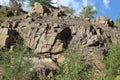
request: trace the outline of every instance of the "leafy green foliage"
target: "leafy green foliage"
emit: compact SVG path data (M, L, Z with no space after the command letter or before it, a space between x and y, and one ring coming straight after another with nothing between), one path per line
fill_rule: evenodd
M51 4L51 0L30 0L29 2L29 6L32 6L33 7L35 2L37 2L43 4Z
M80 13L81 18L90 18L94 17L94 13L95 15L98 11L96 9L95 10L91 4L89 4L85 6L84 5L81 12Z
M104 61L106 65L106 75L107 73L106 78L105 80L115 80L116 76L118 78L119 75L120 77L120 42L118 42L118 43L111 46L109 50L109 54L106 56ZM118 80L118 79L117 78L117 80Z
M120 18L118 18L115 23L117 27L120 27Z
M8 16L9 17L10 17L9 12L9 11L8 7L4 6L0 6L0 25L4 20L4 18Z
M30 72L29 71L30 66L30 62L26 61L28 60L23 59L23 55L24 51L20 51L16 49L14 52L10 53L6 51L6 50L1 53L1 59L2 57L1 62L3 66L2 67L2 76L1 80L15 80L13 79L18 80L25 80L23 79L28 80L27 78L31 77L29 75ZM20 78L24 76L24 79ZM28 76L30 77L27 77Z
M74 12L75 12L73 8L69 8L69 6L66 10L66 13L74 14Z
M23 46L22 41L23 43L22 38L19 37L21 36L17 36L16 38L15 36L16 44L14 44L15 47L13 51L11 52L10 53L8 49L4 49L0 51L0 66L1 64L0 68L2 71L1 73L0 71L1 76L0 74L0 80L34 80L36 78L34 74L35 71L32 69L32 64L29 58L31 57L31 53L30 55L31 50L28 48L23 47L22 44Z
M70 49L66 52L65 53L65 60L66 58L64 66L60 69L60 70L55 76L55 80L88 80L89 79L89 75L90 67L89 62L88 62L82 57L80 55L78 51L74 49Z
M0 13L0 24L4 21L2 13Z

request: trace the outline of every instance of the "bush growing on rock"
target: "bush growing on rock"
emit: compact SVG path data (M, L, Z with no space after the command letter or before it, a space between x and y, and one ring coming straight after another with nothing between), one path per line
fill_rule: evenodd
M30 71L31 64L30 61L24 59L23 56L24 58L24 53L27 51L24 50L22 51L18 49L15 50L11 53L9 53L6 49L2 51L1 52L1 56L0 54L1 60L0 61L1 63L0 64L2 65L1 70L2 68L1 76L0 80L30 80L30 79L32 75Z

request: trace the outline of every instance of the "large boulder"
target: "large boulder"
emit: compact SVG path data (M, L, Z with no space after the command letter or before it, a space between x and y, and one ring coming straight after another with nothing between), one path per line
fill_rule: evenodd
M55 17L59 17L67 15L65 13L65 12L67 8L68 7L62 6L59 7L61 8L54 7L50 5L44 5L37 2L36 3L35 1L34 6L28 13L28 16L46 16L50 15Z
M71 39L71 31L68 25L64 24L47 22L46 23L42 23L35 21L34 22L24 19L26 20L23 20L20 24L19 22L19 27L16 29L20 34L24 40L24 43L29 47L34 50L35 53L58 53L64 50L64 48L67 48L68 44Z
M83 54L82 52L83 56L84 54L88 54L90 53L89 50L90 49L92 49L92 51L102 54L107 54L108 46L112 43L114 42L116 37L120 36L119 30L116 29L118 28L113 27L109 27L100 23L98 24L99 23L95 24L92 24L88 21L80 21L79 23L71 21L71 22L76 23L77 23L77 25L71 26L71 32L73 33L73 37L70 43L71 47L73 45L77 46L79 50L83 50ZM88 50L86 49L87 52L84 51L85 46L87 49L88 47ZM95 48L99 48L100 51L99 51Z
M41 4L37 2L36 3L35 1L34 6L28 13L29 16L39 14L39 16L43 16L45 13L48 14L50 13L49 9L44 5Z
M96 22L97 22L101 24L106 25L112 27L114 26L114 24L113 20L104 16L99 16L101 17L96 18Z
M9 36L8 35L8 29L7 28L3 28L3 30L1 27L0 32L0 48L3 47L4 47L9 44L5 42L9 42L7 40Z

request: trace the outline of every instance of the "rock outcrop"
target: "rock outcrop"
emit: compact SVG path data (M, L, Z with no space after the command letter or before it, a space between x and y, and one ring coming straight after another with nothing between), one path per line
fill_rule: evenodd
M48 8L44 5L39 4L41 3L35 2L34 7L34 8L30 10L28 14L29 16L37 14L39 14L39 16L44 16L46 13L48 15L50 12Z
M35 50L35 53L57 53L62 51L64 49L62 48L67 48L68 44L71 39L71 31L69 27L67 25L63 24L53 23L55 24L49 23L36 23L35 25L35 21L30 24L29 23L25 24L27 23L23 24L24 23L20 24L22 23L18 24L22 27L18 28L17 27L18 31L23 38L25 42L26 45L30 47L30 48ZM24 27L25 26L27 27Z
M34 13L36 14L38 13L44 15L44 13L49 13L45 11L50 11L49 15L50 13L50 15L46 16L37 15L27 16L13 20L9 21L11 20L6 21L6 24L2 23L4 24L1 25L1 36L5 35L1 43L1 47L6 46L7 43L4 42L6 42L11 43L8 41L6 41L6 39L8 40L8 35L12 35L11 34L7 32L14 31L15 31L19 33L20 35L24 40L24 44L34 50L34 53L59 53L61 52L69 46L67 45L72 45L74 44L79 46L77 47L97 47L101 48L106 49L109 44L113 42L113 38L114 39L119 36L119 32L115 26L114 28L114 24L112 20L106 17L102 16L99 17L95 20L89 20L85 21L77 17L70 15L61 15L66 11L62 7L58 9L59 8L54 8L39 4L40 3L35 3L35 6L27 15ZM52 14L54 14L55 11L58 14L62 13L61 14L60 16L55 16L51 15ZM2 28L3 26L6 28Z
M2 49L4 47L11 48L9 47L14 44L11 44L15 41L13 37L17 35L17 32L11 29L10 26L12 25L7 25L7 27L1 26L0 29L0 49Z
M29 11L27 16L35 16L35 15L39 17L40 16L44 16L44 17L48 16L52 16L56 17L65 16L66 14L65 15L66 7L61 6L60 8L54 7L50 5L43 5L37 2L35 2L34 7Z
M102 70L103 69L99 66L99 62L98 61L96 62L95 60L100 58L95 56L100 55L106 55L108 50L109 45L114 42L116 38L120 37L120 32L118 28L114 27L114 24L112 20L106 17L101 16L96 19L89 19L83 20L78 17L71 15L65 14L64 12L66 11L62 8L57 8L43 5L36 3L35 2L35 7L27 14L22 17L20 17L16 19L11 20L7 20L5 23L1 24L0 29L0 48L7 46L8 46L9 49L10 47L14 41L12 37L13 36L17 33L22 37L24 41L24 45L28 46L30 48L37 54L44 54L55 55L59 54L71 46L73 46L75 45L80 52L84 57L89 57L92 59L93 65L98 65L96 69ZM37 64L36 61L40 62L41 61L37 58L34 58L36 59L32 61L36 64L35 65ZM64 57L63 60L59 60L57 56L57 60L61 62L62 61L63 63ZM39 65L38 65L34 67L39 67Z
M114 23L113 20L108 18L104 16L101 16L97 18L96 21L97 22L101 24L111 26L109 27L114 27Z

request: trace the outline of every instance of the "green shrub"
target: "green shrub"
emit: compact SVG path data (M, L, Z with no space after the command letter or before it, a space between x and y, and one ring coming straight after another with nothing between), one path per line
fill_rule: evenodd
M0 25L3 21L4 22L3 14L1 12L0 14Z
M1 6L0 9L0 25L3 21L4 23L4 21L7 17L11 17L14 16L14 11L10 10L10 8L6 6Z
M23 51L19 51L17 50L12 53L11 54L13 55L10 55L10 53L5 51L6 52L0 53L2 54L1 57L2 58L0 62L0 64L2 68L1 68L2 70L0 74L1 74L0 76L0 80L39 80L38 77L38 75L36 75L36 71L32 68L32 64L29 58L30 57L28 57L23 54L25 52Z
M0 80L30 80L31 76L30 68L32 67L31 63L30 63L29 59L24 59L25 55L25 54L27 51L27 49L22 50L16 49L12 52L10 53L9 54L8 50L4 49L6 50L1 51L0 58L0 63L2 66L2 78ZM25 57L28 58L30 57Z
M72 8L67 7L69 8L66 9L66 13L74 14L74 9Z
M0 68L2 71L1 70L0 80L35 80L33 79L37 78L35 74L35 71L33 70L31 60L29 59L31 56L31 51L30 49L23 46L23 42L22 38L18 35L19 36L14 37L15 42L13 51L11 52L8 51L10 50L6 48L1 50L0 53L0 65L2 65Z
M66 58L64 66L60 69L60 70L55 76L55 80L89 80L89 76L90 66L88 62L89 61L87 61L81 56L80 55L78 51L73 49L69 49L68 51L64 53L65 55L65 60Z
M115 24L119 29L120 27L120 18L118 18L115 23Z
M118 40L117 44L113 44L110 48L108 54L105 58L104 61L106 65L106 79L104 80L115 80L116 76L118 78L119 75L120 77L120 43Z

